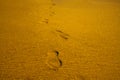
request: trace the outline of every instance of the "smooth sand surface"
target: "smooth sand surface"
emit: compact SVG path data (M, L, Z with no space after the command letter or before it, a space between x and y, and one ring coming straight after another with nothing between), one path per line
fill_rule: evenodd
M0 0L0 80L120 80L120 0Z

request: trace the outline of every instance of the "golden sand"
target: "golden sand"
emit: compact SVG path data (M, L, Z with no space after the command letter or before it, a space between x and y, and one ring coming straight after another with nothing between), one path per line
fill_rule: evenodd
M1 0L0 3L0 80L120 80L120 37L119 39L120 33L120 0Z

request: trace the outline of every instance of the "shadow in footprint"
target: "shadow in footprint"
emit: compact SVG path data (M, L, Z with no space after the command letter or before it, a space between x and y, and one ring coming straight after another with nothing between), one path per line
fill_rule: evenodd
M55 50L53 51L49 51L47 54L46 63L49 68L55 71L56 71L62 66L62 62L59 58L59 52Z
M49 22L49 19L44 19L42 22L46 24L50 23Z
M56 30L56 31L60 37L66 40L70 39L69 38L69 35L60 30Z
M56 6L56 2L55 4L54 0L51 0L51 2L52 6Z

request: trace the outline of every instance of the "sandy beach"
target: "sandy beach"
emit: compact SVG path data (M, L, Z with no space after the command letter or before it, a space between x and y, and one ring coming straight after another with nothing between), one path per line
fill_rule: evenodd
M120 80L120 0L1 0L0 3L0 80Z

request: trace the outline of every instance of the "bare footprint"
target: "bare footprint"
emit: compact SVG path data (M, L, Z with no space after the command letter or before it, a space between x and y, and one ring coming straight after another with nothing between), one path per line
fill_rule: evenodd
M49 22L49 19L44 19L42 22L46 24L50 23Z
M52 16L56 15L56 13L52 11L49 15Z
M51 1L52 6L56 6L56 3L52 0Z
M47 53L46 64L49 68L56 71L57 70L62 66L62 62L59 58L59 52L57 51L51 51Z
M56 30L57 34L62 38L66 40L69 39L69 35L60 30Z

